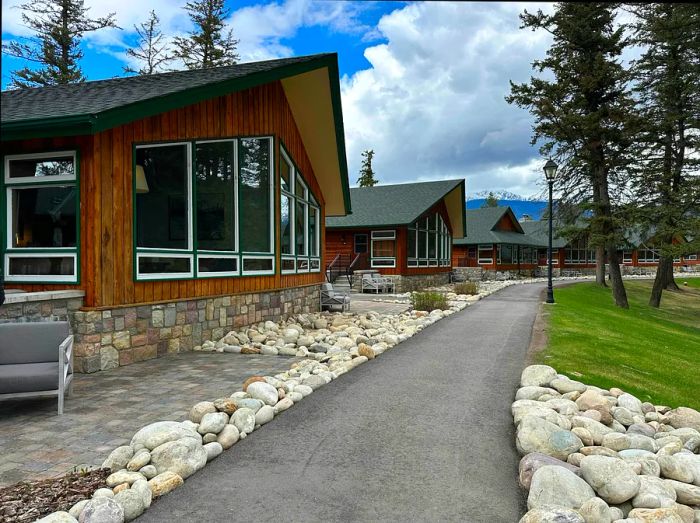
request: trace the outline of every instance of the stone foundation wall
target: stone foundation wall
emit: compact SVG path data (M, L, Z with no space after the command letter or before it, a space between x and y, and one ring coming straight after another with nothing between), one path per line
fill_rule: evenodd
M441 273L414 275L397 275L393 276L396 287L396 292L399 293L421 290L428 287L441 286L449 283L449 272L441 272Z
M266 320L276 321L293 314L318 311L320 307L320 297L319 286L313 285L276 291L244 294L211 298L185 300L162 304L126 307L95 311L78 311L74 312L75 352L75 366L77 372L89 373L108 369L158 357L168 353L190 351L207 340L219 340L231 330Z
M43 299L35 301L13 301L16 295L8 295L7 302L2 306L0 306L0 323L35 322L58 321L67 321L72 320L73 313L81 308L83 304L83 298L79 297L52 299Z
M0 308L0 323L36 321L70 321L75 340L74 347L74 363L76 372L91 373L158 357L168 353L189 351L206 340L222 339L229 331L263 321L277 321L293 314L318 311L320 307L320 286L313 285L274 291L209 298L185 300L161 304L125 307L90 311L80 310L83 304L82 297L57 298L61 293L43 293L41 299L34 293L8 295L8 302Z

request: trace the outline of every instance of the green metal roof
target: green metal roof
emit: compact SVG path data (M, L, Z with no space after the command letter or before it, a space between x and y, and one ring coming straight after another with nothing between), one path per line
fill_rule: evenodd
M412 223L430 208L455 189L461 189L462 193L460 197L464 210L464 179L387 185L377 185L373 187L359 187L350 189L350 194L352 205L352 214L344 217L326 217L326 228L354 228L365 227L369 228L390 226L407 225ZM464 221L464 211L460 218Z
M509 207L505 207L489 207L477 209L471 209L466 211L467 226L467 234L465 238L453 240L455 245L496 244L514 244L528 246L542 246L537 238L530 235L525 232L509 231L503 231L494 229L504 215L509 214L516 225L522 226Z
M2 141L58 136L70 136L92 134L120 125L237 91L246 89L327 67L328 72L343 196L346 212L351 212L344 131L340 93L338 65L336 52L232 65L223 67L126 77L64 85L3 91L0 100L0 133Z

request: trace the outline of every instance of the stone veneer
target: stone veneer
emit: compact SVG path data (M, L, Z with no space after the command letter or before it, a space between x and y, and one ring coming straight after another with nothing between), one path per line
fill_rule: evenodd
M0 323L59 321L70 321L73 313L82 307L84 293L80 291L56 291L25 293L8 290L6 296L6 303L0 307Z
M190 351L204 341L222 339L230 330L267 320L276 321L293 314L318 311L320 307L319 285L311 285L283 290L177 301L151 305L127 306L96 310L80 310L83 297L59 298L47 298L42 301L26 301L33 294L60 295L60 293L25 293L21 301L7 303L0 308L0 322L69 320L75 337L74 352L74 364L76 372L91 373L158 357L168 353ZM20 300L18 293L11 300Z

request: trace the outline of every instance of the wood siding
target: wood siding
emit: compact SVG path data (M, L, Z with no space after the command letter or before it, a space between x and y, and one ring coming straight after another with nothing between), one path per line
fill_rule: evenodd
M81 247L81 283L77 285L56 284L48 285L10 284L28 291L81 288L86 292L85 303L86 307L100 307L146 303L271 290L315 284L325 281L323 272L294 275L281 275L279 253L279 150L280 140L299 168L321 207L320 242L325 243L325 208L323 195L317 182L281 84L277 82L231 94L116 127L92 136L72 137L4 143L2 155L76 148L80 151ZM238 137L245 136L274 136L275 197L274 204L276 233L275 248L277 254L276 275L135 282L133 271L133 243L132 152L134 143ZM325 266L322 251L321 268Z

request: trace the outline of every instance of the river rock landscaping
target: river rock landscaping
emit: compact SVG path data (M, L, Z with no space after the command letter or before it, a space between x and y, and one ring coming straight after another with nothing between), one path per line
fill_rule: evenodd
M511 410L516 428L516 446L522 457L519 468L519 483L528 491L527 502L528 511L520 523L652 523L700 523L700 411L683 407L676 408L644 402L618 388L603 389L573 380L547 365L531 365L524 370Z
M269 321L228 333L220 340L206 342L194 350L227 353L236 358L238 354L278 354L305 358L293 363L288 371L271 376L252 376L229 396L198 403L192 407L186 421L159 421L145 426L135 433L129 444L114 449L101 466L111 473L104 479L106 486L75 503L67 510L50 513L40 520L45 523L120 523L133 520L143 513L154 500L178 488L190 476L231 447L319 388L360 365L374 359L434 323L468 306L469 302L475 301L499 289L499 284L473 297L450 294L449 308L445 310L413 311L395 315L373 313L317 313L296 315L280 322Z

